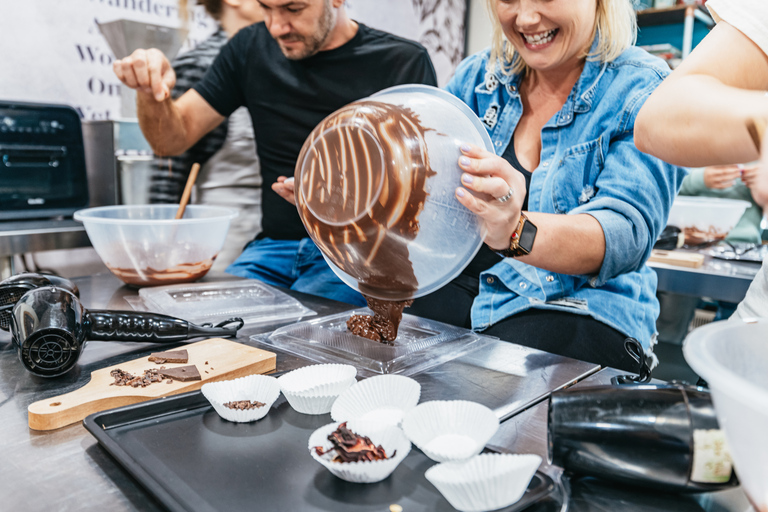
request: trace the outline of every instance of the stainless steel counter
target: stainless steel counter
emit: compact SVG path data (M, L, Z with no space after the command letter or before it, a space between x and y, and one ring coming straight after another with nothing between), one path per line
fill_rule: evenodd
M648 266L656 272L658 277L658 290L685 295L710 298L727 302L738 303L743 299L749 286L760 267L759 263L720 260L706 255L703 266L699 268L690 268L654 262L648 262Z
M5 278L14 273L13 260L13 255L34 252L85 247L90 247L91 243L82 224L72 219L52 219L44 220L8 221L0 222L0 278Z
M63 377L51 380L37 378L23 370L7 333L0 331L0 482L0 510L40 511L63 510L153 511L162 509L96 442L79 424L48 432L31 431L27 425L27 407L30 403L76 389L87 382L92 370L146 355L153 350L151 344L90 342L84 351L77 369ZM609 375L590 364L520 347L500 341L477 351L416 376L422 385L422 400L463 398L475 400L495 409L499 417L510 417L491 442L503 451L541 453L546 459L546 399L551 391L579 382L598 382ZM576 486L575 502L581 503L575 510L746 510L742 508L705 508L694 499L657 501L652 509L637 491L617 491L610 485L593 496L619 496L613 501L603 501L599 509L591 506L588 490ZM124 286L109 273L76 280L85 306L91 308L130 309L124 297L136 295L136 291ZM291 293L319 315L328 315L351 309L348 305L301 294ZM304 359L278 352L277 371L289 370L309 363ZM271 331L275 325L242 330L237 340L248 344L250 335ZM560 510L562 496L533 507L539 511ZM635 498L643 506L633 509ZM556 468L547 468L556 475Z

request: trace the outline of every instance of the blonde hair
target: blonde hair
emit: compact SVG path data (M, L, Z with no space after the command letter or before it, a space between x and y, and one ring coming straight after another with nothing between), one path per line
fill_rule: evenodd
M611 62L636 42L637 28L636 14L631 0L597 0L595 28L591 40L598 34L598 41L594 52L588 53L589 49L582 55L589 61ZM486 4L493 24L493 30L491 52L487 69L492 70L497 64L504 74L524 74L528 72L529 68L522 58L516 52L513 45L508 42L503 32L495 5L498 0L487 0Z

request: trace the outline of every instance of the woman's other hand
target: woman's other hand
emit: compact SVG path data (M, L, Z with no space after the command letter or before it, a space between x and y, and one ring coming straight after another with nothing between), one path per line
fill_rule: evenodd
M704 169L704 185L710 189L726 189L732 187L734 184L734 180L738 178L742 175L742 167L738 165L725 165L721 166L711 166Z
M525 178L504 159L488 151L472 145L463 145L461 149L462 155L459 159L459 166L464 171L461 178L461 186L456 189L456 196L460 203L483 219L487 229L485 243L492 249L501 250L509 247L510 239L518 224L526 191Z

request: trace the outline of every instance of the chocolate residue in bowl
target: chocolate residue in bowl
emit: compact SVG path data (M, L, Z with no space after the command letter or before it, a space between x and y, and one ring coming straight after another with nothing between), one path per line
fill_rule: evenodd
M348 105L325 119L308 138L299 157L296 175L296 200L300 215L311 238L334 264L358 281L360 290L367 295L399 300L413 294L419 287L409 256L407 244L415 238L419 230L418 217L425 205L427 179L437 174L430 165L424 136L429 129L422 126L417 115L409 109L377 101L362 101Z
M312 133L305 143L299 158L296 173L296 200L300 215L310 236L323 253L338 267L358 281L358 287L365 296L375 316L356 315L349 319L348 328L355 334L378 341L392 342L396 337L403 309L413 301L400 299L413 295L418 289L418 283L409 256L408 243L416 238L419 230L418 216L424 208L427 197L427 179L437 173L431 168L426 146L425 135L430 129L423 127L417 115L408 108L376 101L360 101L344 107L324 120Z
M396 301L392 301L377 299L366 296L366 300L370 309L374 311L374 315L352 315L347 322L347 327L353 334L379 342L390 343L396 339L400 322L401 322L403 309L411 305L414 300Z
M185 264L181 264L169 269L159 270L149 267L139 270L131 268L118 268L108 265L107 266L110 271L128 285L139 287L145 286L166 285L193 282L202 278L210 269L215 259L213 258L198 262Z

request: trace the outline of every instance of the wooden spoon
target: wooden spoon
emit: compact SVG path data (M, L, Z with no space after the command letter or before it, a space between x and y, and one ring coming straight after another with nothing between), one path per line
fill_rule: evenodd
M180 203L179 207L176 214L175 219L180 219L184 216L185 209L190 197L192 189L195 183L200 167L200 163L194 163L191 169Z

